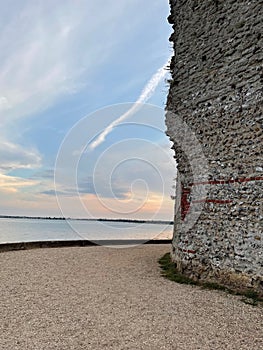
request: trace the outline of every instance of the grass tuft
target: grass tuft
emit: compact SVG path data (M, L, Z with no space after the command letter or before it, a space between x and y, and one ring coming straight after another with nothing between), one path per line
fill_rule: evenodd
M254 306L261 305L263 306L263 298L260 298L258 293L252 290L247 290L243 292L237 292L230 289L224 286L214 282L206 282L196 281L182 274L176 269L176 265L171 258L170 253L166 253L163 257L161 257L158 261L162 270L162 276L170 280L181 284L185 284L199 286L205 289L214 290L220 290L232 294L242 296L241 302L242 301L247 304Z
M159 259L159 263L161 267L163 276L172 281L183 284L197 285L198 283L195 281L184 275L179 273L176 269L175 265L172 261L170 255L170 253L166 253L163 257Z

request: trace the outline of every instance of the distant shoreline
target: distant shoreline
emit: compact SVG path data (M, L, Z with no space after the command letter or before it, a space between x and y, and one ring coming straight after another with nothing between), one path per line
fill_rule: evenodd
M71 220L92 221L113 222L134 223L157 224L162 224L173 225L174 223L173 221L159 220L151 220L131 219L120 219L100 218L75 218L55 217L48 217L36 216L38 217L30 216L25 216L5 215L0 215L0 219L20 219L41 220Z

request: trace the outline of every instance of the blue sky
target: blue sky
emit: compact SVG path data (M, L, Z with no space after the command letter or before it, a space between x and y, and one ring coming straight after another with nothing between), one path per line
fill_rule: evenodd
M173 203L170 198L175 167L172 160L165 159L161 152L171 155L169 141L164 133L165 128L163 112L168 88L164 76L149 95L146 101L153 106L141 108L108 133L103 142L94 149L78 155L78 163L71 162L63 165L63 177L59 168L56 182L61 213L55 194L54 175L56 159L63 140L68 137L71 153L78 154L78 142L72 141L72 137L78 139L78 133L84 132L81 147L89 142L95 132L100 133L119 117L132 107L129 103L137 101L152 77L167 61L172 53L168 39L171 29L166 20L169 13L168 0L126 0L122 2L115 0L94 1L86 0L26 0L12 0L1 4L0 29L0 214L67 216L155 218L172 219ZM77 168L77 192L72 187L73 178L69 179L73 163ZM165 186L158 185L152 171L153 165L162 175L161 181ZM101 176L106 170L114 171L114 175L110 181ZM79 131L78 126L82 119L84 130ZM122 167L114 163L113 159L121 161ZM76 204L80 200L84 204L82 209ZM150 120L145 114L151 113Z

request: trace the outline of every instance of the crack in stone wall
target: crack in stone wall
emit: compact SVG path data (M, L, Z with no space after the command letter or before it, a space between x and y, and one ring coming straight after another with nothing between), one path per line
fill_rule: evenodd
M263 11L263 0L206 0L170 0L171 13L168 19L173 26L173 33L170 39L174 47L174 56L171 62L171 72L172 76L167 102L167 113L166 117L167 133L173 142L178 169L175 221L172 256L180 271L196 279L202 279L216 281L237 289L251 288L263 295L263 115L263 38L262 33ZM178 132L178 118L187 124L202 149L202 156L207 160L206 178L191 166L193 153L198 162L198 155L194 153L193 143L186 141L185 132ZM187 231L182 228L190 221L197 203L202 203L202 210L199 217ZM205 197L195 196L195 192L201 193L204 186L206 193ZM182 147L182 142L188 142L188 147Z

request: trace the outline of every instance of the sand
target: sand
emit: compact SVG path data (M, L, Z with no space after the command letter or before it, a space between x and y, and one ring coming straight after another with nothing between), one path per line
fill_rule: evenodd
M14 350L93 349L134 349L158 350L162 349L195 350L217 349L258 350L263 349L263 308L244 304L239 298L219 291L204 290L197 287L177 284L161 277L157 260L170 249L170 245L149 245L126 249L113 249L102 247L81 247L41 249L5 252L0 254L1 283L0 288L1 297L0 314L0 350Z

